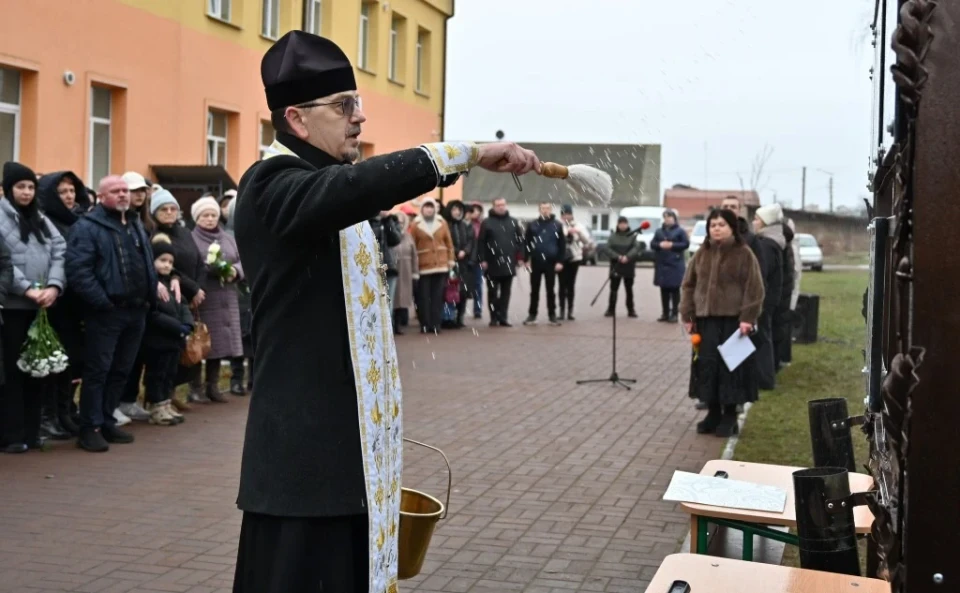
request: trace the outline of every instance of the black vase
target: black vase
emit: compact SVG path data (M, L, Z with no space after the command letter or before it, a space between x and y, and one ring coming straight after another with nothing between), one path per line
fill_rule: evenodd
M848 412L847 401L842 398L830 398L808 401L810 432L814 463L814 467L842 467L851 472L856 471L855 460L850 426L848 420Z
M796 515L801 568L859 576L860 569L852 504L850 494L848 470L840 467L823 467L800 470L793 473Z

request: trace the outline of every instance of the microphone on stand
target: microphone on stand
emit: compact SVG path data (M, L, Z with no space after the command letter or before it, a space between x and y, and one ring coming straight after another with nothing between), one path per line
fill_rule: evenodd
M641 222L641 223L637 229L630 231L631 235L639 233L641 231L649 229L651 225L649 221L645 220Z

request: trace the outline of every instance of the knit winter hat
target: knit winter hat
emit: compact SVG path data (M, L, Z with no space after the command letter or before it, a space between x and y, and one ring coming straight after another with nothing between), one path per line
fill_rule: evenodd
M756 216L760 218L766 226L770 226L782 222L783 216L783 211L780 204L774 204L760 207L756 212Z
M565 204L561 206L561 214L573 214L573 209L572 205L568 204Z
M150 198L150 213L153 217L162 206L173 204L179 211L179 204L172 194L167 190L162 189L154 191Z
M168 254L175 258L175 252L169 236L163 233L158 233L151 241L153 254L155 259L164 254Z
M191 207L191 216L194 221L196 221L202 213L208 210L212 210L216 212L218 216L221 214L220 206L217 200L212 197L204 197L197 200Z
M13 186L22 181L33 181L35 188L38 182L37 176L32 169L18 162L10 161L3 164L2 179L2 185L5 197L12 201L13 199Z

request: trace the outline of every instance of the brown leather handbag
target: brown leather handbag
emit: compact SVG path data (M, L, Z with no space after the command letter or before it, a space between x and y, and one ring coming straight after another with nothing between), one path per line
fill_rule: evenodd
M186 339L185 347L181 354L180 361L181 365L187 367L195 366L205 360L211 349L212 345L210 333L207 325L200 319L198 310L194 309L192 311L194 318L194 329Z

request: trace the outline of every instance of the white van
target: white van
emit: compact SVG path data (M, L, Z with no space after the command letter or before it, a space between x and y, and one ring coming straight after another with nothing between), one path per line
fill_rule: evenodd
M649 247L655 233L663 225L663 214L666 209L662 207L642 206L634 206L621 209L619 216L627 218L631 230L637 230L645 220L650 225L646 230L642 230L637 233L637 240L641 245L638 261L654 261L654 253Z

